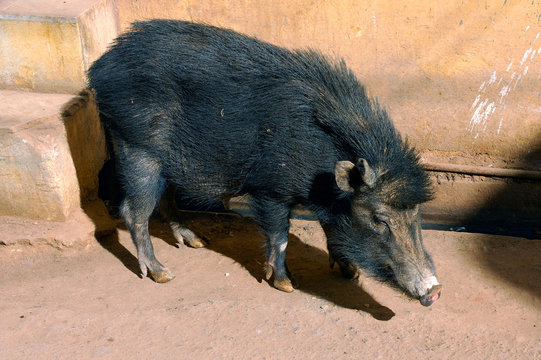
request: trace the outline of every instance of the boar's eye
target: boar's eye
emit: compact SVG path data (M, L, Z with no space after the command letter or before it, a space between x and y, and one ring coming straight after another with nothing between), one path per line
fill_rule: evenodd
M381 217L382 216L374 215L374 222L377 224L383 225L387 227L389 230L389 225L386 220Z

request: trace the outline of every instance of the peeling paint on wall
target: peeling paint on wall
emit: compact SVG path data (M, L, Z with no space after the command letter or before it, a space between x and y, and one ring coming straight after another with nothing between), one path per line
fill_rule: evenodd
M524 52L518 66L509 74L513 68L514 60L509 63L504 73L502 72L498 80L498 71L493 71L488 79L482 82L479 88L478 93L470 108L472 114L469 123L469 129L474 135L475 140L482 133L487 130L489 120L496 110L504 108L507 96L520 85L528 73L531 66L541 53L541 47L535 50L534 46L541 34L541 32L536 34L530 45ZM495 133L500 134L505 119L501 115ZM530 28L528 25L524 31L525 34ZM537 81L541 76L540 72ZM532 89L533 92L539 89Z

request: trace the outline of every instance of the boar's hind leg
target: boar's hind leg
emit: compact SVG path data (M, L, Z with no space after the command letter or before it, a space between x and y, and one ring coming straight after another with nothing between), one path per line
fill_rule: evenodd
M256 200L255 203L256 219L266 235L266 250L267 262L265 266L266 278L269 281L274 272L274 287L285 292L292 292L296 286L286 265L286 249L288 241L289 225L289 208L281 204L272 203L268 201Z
M156 259L148 230L148 221L164 188L165 182L161 176L161 165L141 153L131 153L124 148L119 157L119 168L120 174L124 181L126 196L121 205L121 214L137 250L137 256L143 277L147 276L147 269L154 280L160 284L174 279L174 275Z
M170 185L165 192L160 202L159 208L160 212L165 218L169 224L177 241L181 244L183 243L191 247L196 248L206 247L207 243L199 237L189 229L183 226L178 211L175 198L176 187L174 185Z

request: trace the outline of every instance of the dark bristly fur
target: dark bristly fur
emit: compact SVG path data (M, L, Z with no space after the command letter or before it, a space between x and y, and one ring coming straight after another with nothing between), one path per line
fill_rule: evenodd
M343 61L332 61L313 49L290 51L228 30L182 21L155 20L134 23L131 31L119 37L109 51L94 63L88 72L89 88L95 89L102 120L114 145L118 170L126 195L122 208L122 214L134 238L143 273L163 274L168 271L155 259L146 234L135 229L135 224L145 224L166 187L173 184L185 199L198 203L213 202L243 193L251 194L258 222L268 237L267 255L279 288L288 280L285 258L290 207L299 203L309 206L319 217L329 235L348 242L348 246L331 248L336 242L329 240L329 251L340 260L357 266L370 263L359 259L360 254L377 259L378 266L367 265L379 270L395 260L365 247L361 243L381 244L370 239L392 237L373 224L373 212L383 205L398 211L409 211L431 198L429 180L412 148L404 142L379 104L367 97L365 90ZM349 175L354 192L345 192L336 185L334 166L339 161L348 161L357 165ZM364 159L377 180L370 188L363 183L359 159ZM362 206L371 219L362 222L355 219L355 206ZM343 229L343 215L350 224L347 230ZM341 254L344 247L351 254ZM426 261L422 255L416 261Z

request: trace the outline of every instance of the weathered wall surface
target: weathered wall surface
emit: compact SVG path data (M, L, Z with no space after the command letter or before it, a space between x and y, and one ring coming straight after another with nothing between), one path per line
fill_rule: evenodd
M514 165L536 146L541 140L541 1L507 1L439 2L419 0L405 2L368 0L298 1L273 0L265 1L236 0L232 1L167 1L117 0L120 27L125 30L133 20L160 17L194 20L231 28L286 47L314 47L327 54L343 57L373 94L386 105L398 126L418 148L429 155L453 162L495 166Z
M79 38L77 24L70 21L44 21L40 22L20 19L0 22L0 65L1 69L0 76L1 89L33 89L38 88L42 91L55 92L69 92L74 86L81 88L84 75L84 70L81 57L81 42Z

